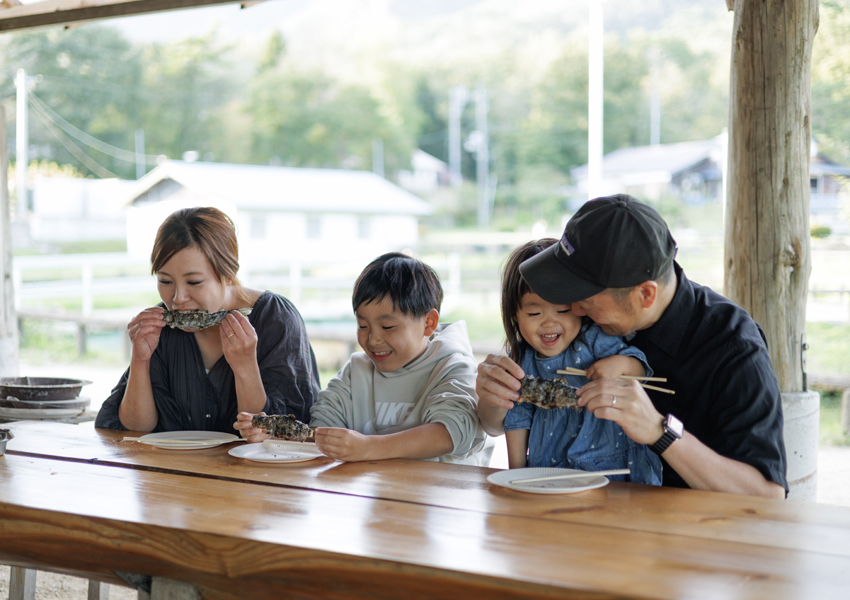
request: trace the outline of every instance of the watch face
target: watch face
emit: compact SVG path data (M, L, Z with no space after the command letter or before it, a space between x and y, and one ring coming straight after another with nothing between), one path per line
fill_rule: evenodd
M666 427L679 439L683 434L684 429L683 424L679 419L672 414L668 414L666 421Z

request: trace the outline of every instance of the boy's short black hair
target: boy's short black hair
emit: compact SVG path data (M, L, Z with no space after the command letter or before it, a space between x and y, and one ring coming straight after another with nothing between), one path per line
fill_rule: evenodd
M437 274L431 267L416 259L398 252L384 254L373 261L362 271L354 285L352 304L355 312L361 304L381 301L388 297L392 300L395 309L408 316L421 317L433 309L440 311L443 295L443 290Z

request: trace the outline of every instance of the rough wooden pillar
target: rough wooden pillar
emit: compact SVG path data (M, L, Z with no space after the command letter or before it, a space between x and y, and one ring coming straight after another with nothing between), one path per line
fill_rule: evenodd
M809 220L809 155L811 131L811 102L810 79L811 51L818 24L818 0L735 0L729 112L729 141L725 252L725 295L748 311L765 330L772 359L782 393L803 391L801 356L802 335L805 331L805 311L809 276L811 267Z
M18 348L17 325L14 306L14 291L12 281L12 250L10 212L8 189L8 161L5 110L0 105L0 376L18 376Z
M28 569L21 567L16 567L12 566L10 572L9 600L34 600L35 595L37 571L33 569Z

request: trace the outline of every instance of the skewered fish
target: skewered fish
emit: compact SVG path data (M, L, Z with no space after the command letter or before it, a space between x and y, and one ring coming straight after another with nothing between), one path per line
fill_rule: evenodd
M580 412L583 408L578 405L577 389L567 384L567 380L560 377L550 380L539 378L527 374L522 381L521 396L517 403L529 403L545 409L560 408L569 408Z
M257 415L252 418L252 427L264 429L271 438L302 442L307 441L312 441L315 437L315 430L308 425L296 419L294 415Z
M219 324L231 310L225 310L210 313L206 310L172 311L166 310L163 314L163 318L167 324L172 328L189 329L195 330L204 329ZM237 311L246 316L250 315L252 308L238 308L233 310Z

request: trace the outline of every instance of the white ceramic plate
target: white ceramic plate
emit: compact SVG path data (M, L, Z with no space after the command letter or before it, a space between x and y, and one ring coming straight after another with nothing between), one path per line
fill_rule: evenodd
M233 456L257 462L268 463L292 463L308 461L323 456L314 443L302 442L291 442L278 449L270 450L262 443L246 444L232 448L227 452Z
M582 471L573 469L551 468L521 468L523 469L504 470L493 473L486 479L491 483L518 491L541 494L563 494L574 493L601 487L609 482L608 478L588 472L586 476L569 479L565 479L518 484L511 483L515 480L571 473L585 473Z
M180 450L203 449L217 446L239 440L237 435L211 431L190 431L178 431L164 432L144 435L138 441L142 443L165 449Z

